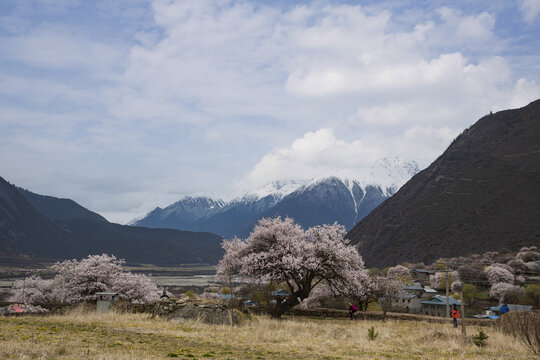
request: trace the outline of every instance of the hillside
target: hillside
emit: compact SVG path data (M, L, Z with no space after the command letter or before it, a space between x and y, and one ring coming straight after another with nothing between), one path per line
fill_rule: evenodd
M522 246L540 245L540 141L540 99L523 108L503 111L485 116L461 134L437 160L410 180L392 197L379 206L353 228L347 236L358 248L368 266L384 266L397 264L405 261L430 262L439 257L457 256L500 249L504 247L515 250Z
M108 222L104 218L69 199L59 199L54 197L35 194L15 187L0 177L0 258L12 263L32 262L34 258L44 258L53 260L71 258L80 258L92 254L109 253L133 263L144 263L166 265L193 263L216 263L222 257L221 236L203 232L198 233L168 229L154 229L121 225Z
M39 211L25 198L20 194L16 187L10 184L0 177L0 247L6 251L10 250L14 252L20 253L32 256L52 258L59 257L67 257L70 253L69 248L76 247L77 240L73 239L66 229Z
M42 195L37 194L22 188L18 188L19 193L25 197L35 208L52 219L61 221L66 220L87 219L105 222L108 222L105 218L98 214L87 209L70 199L62 199L50 196Z

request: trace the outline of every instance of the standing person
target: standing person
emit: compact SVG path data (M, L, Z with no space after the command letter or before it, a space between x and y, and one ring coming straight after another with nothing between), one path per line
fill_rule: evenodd
M452 308L451 316L453 320L453 324L456 329L458 327L458 323L457 318L461 317L460 316L460 314L456 304L454 304Z
M356 306L352 303L350 303L349 306L349 313L351 320L355 320L356 318L357 312L358 310Z
M501 307L500 310L500 314L502 315L508 312L509 312L509 310L508 306L504 303Z

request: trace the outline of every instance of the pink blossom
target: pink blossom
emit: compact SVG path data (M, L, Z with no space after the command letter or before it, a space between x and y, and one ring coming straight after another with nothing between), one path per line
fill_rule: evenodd
M490 291L490 297L496 299L501 303L506 302L511 298L521 297L525 295L525 291L522 287L514 285L508 283L500 282L502 283L497 283L493 285Z
M291 295L275 309L274 315L278 317L289 309L308 297L313 289L324 282L333 293L352 293L351 286L362 286L363 280L367 275L362 258L354 247L348 244L344 237L346 233L344 227L337 224L312 227L305 231L290 218L277 217L272 219L264 218L260 220L249 237L245 240L234 239L223 244L225 254L218 266L218 276L225 277L239 276L245 279L278 283L285 283Z
M407 282L411 280L410 270L406 267L401 265L396 265L398 266L391 267L388 271L387 276L390 278L399 280L403 282Z
M124 272L122 266L126 262L113 256L103 255L91 255L81 261L69 260L57 263L51 268L59 273L53 279L45 280L38 277L32 277L14 283L14 292L10 299L12 301L41 302L60 302L62 297L62 281L64 285L64 302L71 303L97 300L96 292L118 292L118 298L138 303L151 303L159 300L159 291L157 287L148 276Z
M487 267L484 271L486 274L491 284L502 283L508 283L512 284L514 281L514 277L512 273L506 269L500 266L492 265Z

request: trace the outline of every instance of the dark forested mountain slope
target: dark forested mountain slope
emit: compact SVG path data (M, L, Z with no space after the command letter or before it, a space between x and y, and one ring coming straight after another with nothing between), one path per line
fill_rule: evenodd
M67 256L69 252L65 249L71 246L74 241L67 230L39 211L24 197L20 193L17 188L0 177L0 247L12 251L40 257L52 257L56 256L60 257Z
M168 229L153 229L120 225L109 222L99 215L68 199L61 199L36 194L20 189L10 184L0 177L0 259L7 259L11 262L22 260L16 255L23 254L35 258L59 259L84 257L90 254L110 253L131 262L158 264L215 263L222 257L221 237L210 233L198 233Z
M540 245L540 99L523 108L503 111L483 117L461 134L437 160L410 180L392 197L379 206L353 228L347 236L357 246L368 266L386 266L408 261L432 261L437 258L477 253L503 248L516 249L523 245Z
M50 196L42 195L37 194L21 188L18 188L19 192L37 209L52 219L61 221L66 220L88 219L93 220L107 222L105 218L98 214L87 209L70 199L62 199Z

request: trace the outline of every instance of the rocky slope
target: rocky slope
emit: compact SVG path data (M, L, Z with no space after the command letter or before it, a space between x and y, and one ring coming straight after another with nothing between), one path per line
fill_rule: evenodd
M427 168L416 175L401 188L394 196L383 203L356 225L347 236L358 248L368 266L387 266L404 262L430 262L439 257L449 257L500 249L504 247L514 250L527 245L540 245L540 99L520 109L502 111L482 118L456 138L446 151Z

